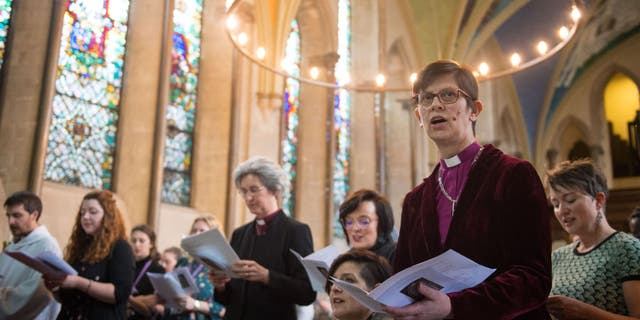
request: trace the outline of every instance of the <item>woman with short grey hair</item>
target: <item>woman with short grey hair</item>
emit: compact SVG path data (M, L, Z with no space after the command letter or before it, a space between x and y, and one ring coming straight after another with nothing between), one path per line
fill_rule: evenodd
M214 285L216 299L226 306L226 319L296 319L295 305L307 305L312 303L316 297L305 271L300 263L289 250L293 249L304 257L314 251L310 228L305 224L288 217L279 207L278 198L286 190L288 181L281 167L269 159L262 157L254 157L238 165L233 174L235 185L250 212L256 216L254 220L238 228L233 232L230 243L233 248L241 259L231 269L240 277L232 279L224 275L210 273L210 278Z

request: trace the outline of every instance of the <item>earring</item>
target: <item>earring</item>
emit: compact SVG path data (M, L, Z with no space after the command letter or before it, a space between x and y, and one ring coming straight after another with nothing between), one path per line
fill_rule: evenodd
M596 217L596 222L600 222L603 218L603 214L602 211L599 210Z

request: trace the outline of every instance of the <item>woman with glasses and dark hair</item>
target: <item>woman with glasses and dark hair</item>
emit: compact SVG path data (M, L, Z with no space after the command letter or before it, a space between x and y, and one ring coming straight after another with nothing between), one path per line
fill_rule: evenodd
M368 250L360 249L351 249L351 250L337 257L333 262L329 271L330 276L353 284L368 292L374 289L376 285L385 281L392 273L391 265L383 258ZM326 282L325 290L329 295L334 317L339 320L364 320L383 319L385 314L375 314L365 306L360 303L337 286L328 281Z
M304 257L314 251L310 228L306 225L288 217L279 206L278 199L286 189L288 180L282 169L272 161L258 156L239 164L233 174L236 187L243 198L248 209L255 216L254 220L236 229L231 236L230 244L241 260L232 266L232 270L240 277L232 279L215 273L210 273L210 277L215 287L217 299L227 307L226 319L276 319L291 320L296 319L296 305L310 305L316 297L303 266L289 250L293 249Z
M615 230L608 223L605 214L608 191L606 179L603 173L588 159L561 162L558 167L547 173L546 183L548 188L549 199L554 209L554 214L565 231L577 237L576 241L552 252L552 289L546 305L551 314L559 319L640 319L640 241L629 234Z
M360 189L352 194L340 205L339 212L339 216L344 232L347 236L346 241L353 248L366 249L386 258L389 262L393 261L396 245L392 235L394 224L394 219L391 207L389 201L384 197L375 191L367 189Z

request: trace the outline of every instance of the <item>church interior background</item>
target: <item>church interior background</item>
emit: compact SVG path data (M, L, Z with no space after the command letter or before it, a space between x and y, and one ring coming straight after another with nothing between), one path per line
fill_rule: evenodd
M614 0L235 0L0 0L0 199L18 190L31 190L43 197L44 209L42 221L62 245L66 243L83 195L94 188L114 190L129 227L146 222L157 230L160 249L177 244L196 215L209 212L219 220L227 233L253 219L234 187L231 174L237 164L253 156L266 156L279 162L290 176L291 188L281 200L286 213L310 225L316 249L343 238L336 219L336 207L350 192L364 187L378 190L390 199L398 225L404 195L430 173L439 159L436 148L419 131L410 98L411 75L436 58L451 58L472 66L477 72L484 109L477 124L477 139L533 163L541 176L560 161L590 156L604 169L612 191L606 212L614 228L627 231L626 220L634 206L640 205L639 115L640 51L640 1ZM0 239L9 240L10 234L6 219L0 219ZM558 224L554 224L554 239L566 238Z

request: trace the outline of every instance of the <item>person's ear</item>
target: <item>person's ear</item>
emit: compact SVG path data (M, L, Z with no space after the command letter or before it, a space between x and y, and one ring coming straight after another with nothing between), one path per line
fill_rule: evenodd
M477 100L473 102L474 104L474 108L472 108L472 112L470 116L470 120L472 121L476 121L479 115L483 109L483 105L481 101L479 100Z
M605 192L598 192L595 197L596 205L596 209L598 210L602 210L600 209L604 208L606 197L604 193Z

